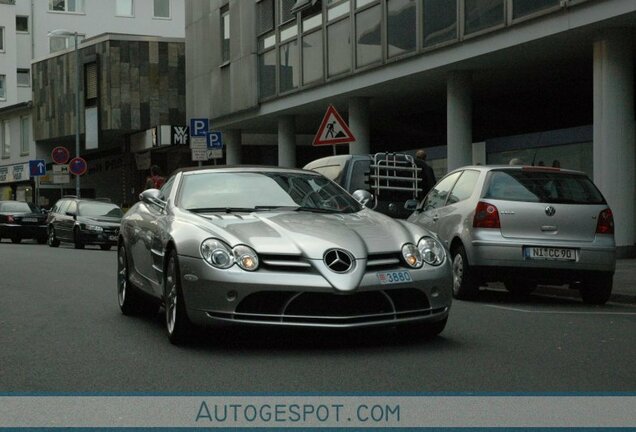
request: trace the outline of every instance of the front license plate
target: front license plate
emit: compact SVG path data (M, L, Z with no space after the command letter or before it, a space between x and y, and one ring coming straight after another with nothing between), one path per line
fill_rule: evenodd
M113 241L117 240L117 237L113 235L111 235L108 237L109 241Z
M576 261L576 250L567 248L538 247L525 247L525 254L526 258L537 260L549 260L572 261Z
M23 218L22 221L25 222L38 222L38 219L34 218Z
M407 283L412 281L409 271L397 271L395 272L381 272L377 273L377 277L382 285L388 284Z

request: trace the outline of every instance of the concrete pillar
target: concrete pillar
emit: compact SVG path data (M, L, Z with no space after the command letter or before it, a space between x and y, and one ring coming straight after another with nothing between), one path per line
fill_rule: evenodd
M223 138L224 144L226 148L226 165L236 165L241 164L242 142L242 136L240 130L223 130Z
M296 146L295 123L294 117L289 115L290 116L280 116L278 123L278 166L292 168L296 167Z
M349 100L349 117L348 119L349 127L356 141L349 144L349 154L368 154L371 152L370 143L370 124L369 99L367 98L356 97Z
M471 73L468 71L454 71L449 74L447 81L447 167L449 171L459 167L472 164L473 157L472 152L472 84Z
M614 214L616 243L619 248L619 256L634 254L635 232L634 228L635 214L635 177L636 163L634 111L634 53L631 34L628 30L615 29L605 33L593 43L593 83L594 87L593 144L594 181L604 195Z

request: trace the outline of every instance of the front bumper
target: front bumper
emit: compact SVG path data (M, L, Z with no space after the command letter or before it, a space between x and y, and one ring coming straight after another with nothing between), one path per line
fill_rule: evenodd
M47 225L28 225L10 224L4 223L6 224L0 224L0 237L5 238L11 238L15 237L24 238L47 238Z
M314 268L289 271L260 269L251 273L234 266L226 270L215 269L199 258L180 256L181 280L188 316L196 324L234 323L300 327L349 328L369 326L390 325L419 321L438 321L447 318L450 309L452 278L448 260L441 266L409 271L412 277L412 282L389 285L380 284L376 271L371 269L367 271L358 287L352 292L339 292Z
M100 232L84 230L80 230L80 239L82 243L92 245L109 245L113 246L117 245L117 241L118 237L116 233L112 232Z

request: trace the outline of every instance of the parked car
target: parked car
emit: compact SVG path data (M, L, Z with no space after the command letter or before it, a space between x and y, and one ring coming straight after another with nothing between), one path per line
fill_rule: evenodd
M510 292L519 295L529 294L540 284L569 284L570 288L578 288L583 301L592 304L604 304L611 295L616 257L613 214L602 194L584 173L556 168L509 166L471 166L454 170L439 181L408 220L437 233L451 253L454 279L453 292L455 297L466 299L475 297L484 282L502 281Z
M103 200L85 199L80 199L73 196L68 196L58 200L49 213L46 223L48 230L48 238L47 242L50 247L58 247L61 242L73 243L76 249L82 249L87 245L99 245L102 250L110 250L112 246L117 245L117 238L123 212L121 208L114 204Z
M339 155L322 158L311 162L305 165L304 169L316 171L338 184L352 194L365 191L370 193L368 206L377 211L395 218L406 219L413 212L405 209L406 201L417 198L422 190L421 171L412 156L399 153L377 153L372 155Z
M46 242L47 235L46 230L46 215L39 207L32 203L18 201L9 200L5 201L0 201L0 241L4 238L9 238L14 243L19 243L24 239L36 239L38 243L42 244Z
M223 323L340 328L405 324L426 336L436 335L444 329L451 304L451 271L444 247L428 230L403 221L399 221L365 208L343 189L320 174L305 170L260 167L207 167L182 170L173 175L160 190L150 189L141 193L140 200L123 217L118 249L118 296L120 309L125 315L147 310L156 312L161 301L165 306L165 321L170 342L179 343L187 336L191 326Z

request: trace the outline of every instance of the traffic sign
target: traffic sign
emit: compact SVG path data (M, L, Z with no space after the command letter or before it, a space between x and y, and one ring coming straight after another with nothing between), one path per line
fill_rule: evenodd
M216 149L218 150L223 148L222 133L219 131L210 131L207 135L207 149Z
M45 160L30 160L29 163L29 169L31 177L35 177L44 176L46 173L46 165L44 161Z
M206 161L208 160L207 149L203 148L204 149L196 149L192 148L191 151L192 157L192 161Z
M79 157L74 157L69 163L69 171L70 173L75 175L80 176L86 173L87 169L87 164L86 162L83 158Z
M53 149L51 155L53 161L57 164L65 164L69 161L70 156L69 152L67 148L62 146L58 146Z
M315 137L314 136L313 146L342 144L349 143L356 141L348 126L333 105L329 105L321 124Z
M207 135L209 128L209 119L205 118L194 118L190 120L190 137L204 137Z

